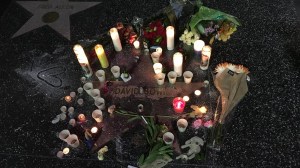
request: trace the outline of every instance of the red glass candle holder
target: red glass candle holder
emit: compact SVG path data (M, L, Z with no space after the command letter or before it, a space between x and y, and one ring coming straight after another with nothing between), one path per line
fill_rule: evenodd
M182 99L184 98L178 97L177 97L173 99L173 108L176 113L182 113L184 111L185 105L186 104L184 100Z

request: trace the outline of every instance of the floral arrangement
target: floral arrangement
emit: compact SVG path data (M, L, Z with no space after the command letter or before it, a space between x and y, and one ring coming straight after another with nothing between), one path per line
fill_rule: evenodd
M161 19L160 19L150 22L148 26L144 28L144 37L149 43L151 45L166 46L166 26Z
M217 10L206 7L202 5L199 5L199 9L191 18L188 25L191 30L199 32L202 35L210 39L209 43L212 44L215 38L221 41L226 42L230 37L237 29L237 27L241 25L240 24L236 17Z

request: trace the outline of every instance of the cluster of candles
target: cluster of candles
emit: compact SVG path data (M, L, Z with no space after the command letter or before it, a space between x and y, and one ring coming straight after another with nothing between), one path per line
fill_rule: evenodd
M173 99L173 110L177 113L182 113L184 110L186 103L187 102L190 100L189 96L184 96L182 97L177 97ZM199 97L201 95L201 91L199 90L195 90L194 93L196 97ZM207 110L206 107L202 106L203 107L199 107L201 108L199 109L201 113L206 113Z

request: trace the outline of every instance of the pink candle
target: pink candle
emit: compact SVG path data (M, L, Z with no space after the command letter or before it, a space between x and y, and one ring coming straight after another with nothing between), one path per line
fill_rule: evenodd
M176 113L182 113L184 109L185 105L185 100L184 102L183 98L179 97L177 97L173 99L173 108Z

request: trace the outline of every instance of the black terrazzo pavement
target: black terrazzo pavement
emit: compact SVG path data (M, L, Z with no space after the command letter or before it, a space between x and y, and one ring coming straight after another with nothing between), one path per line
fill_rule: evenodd
M32 31L13 39L9 38L30 18L31 14L19 5L13 2L9 5L0 22L0 73L1 91L0 108L1 112L0 123L0 163L1 167L91 167L121 167L131 163L118 164L114 159L108 159L103 162L87 158L83 159L79 158L60 160L54 156L61 141L55 137L56 131L66 126L51 124L51 120L58 112L59 98L78 87L81 70L72 54L72 47L78 40L91 38L106 31L117 21L129 20L134 16L147 17L168 4L167 0L161 1L113 0L104 2L89 9L75 14L71 16L71 42L65 39L49 27L45 26ZM248 83L249 91L246 96L237 107L228 128L222 149L218 156L218 161L213 165L182 165L170 165L169 167L284 167L300 167L300 84L299 74L300 38L299 23L297 23L295 5L292 0L284 0L263 1L255 0L249 1L217 0L211 1L205 0L204 4L208 6L228 13L238 17L243 24L227 43L214 43L211 67L215 67L218 63L226 61L244 65L249 68L251 81ZM34 74L45 66L51 64L68 66L63 76L64 82L58 87L50 87L36 78Z

